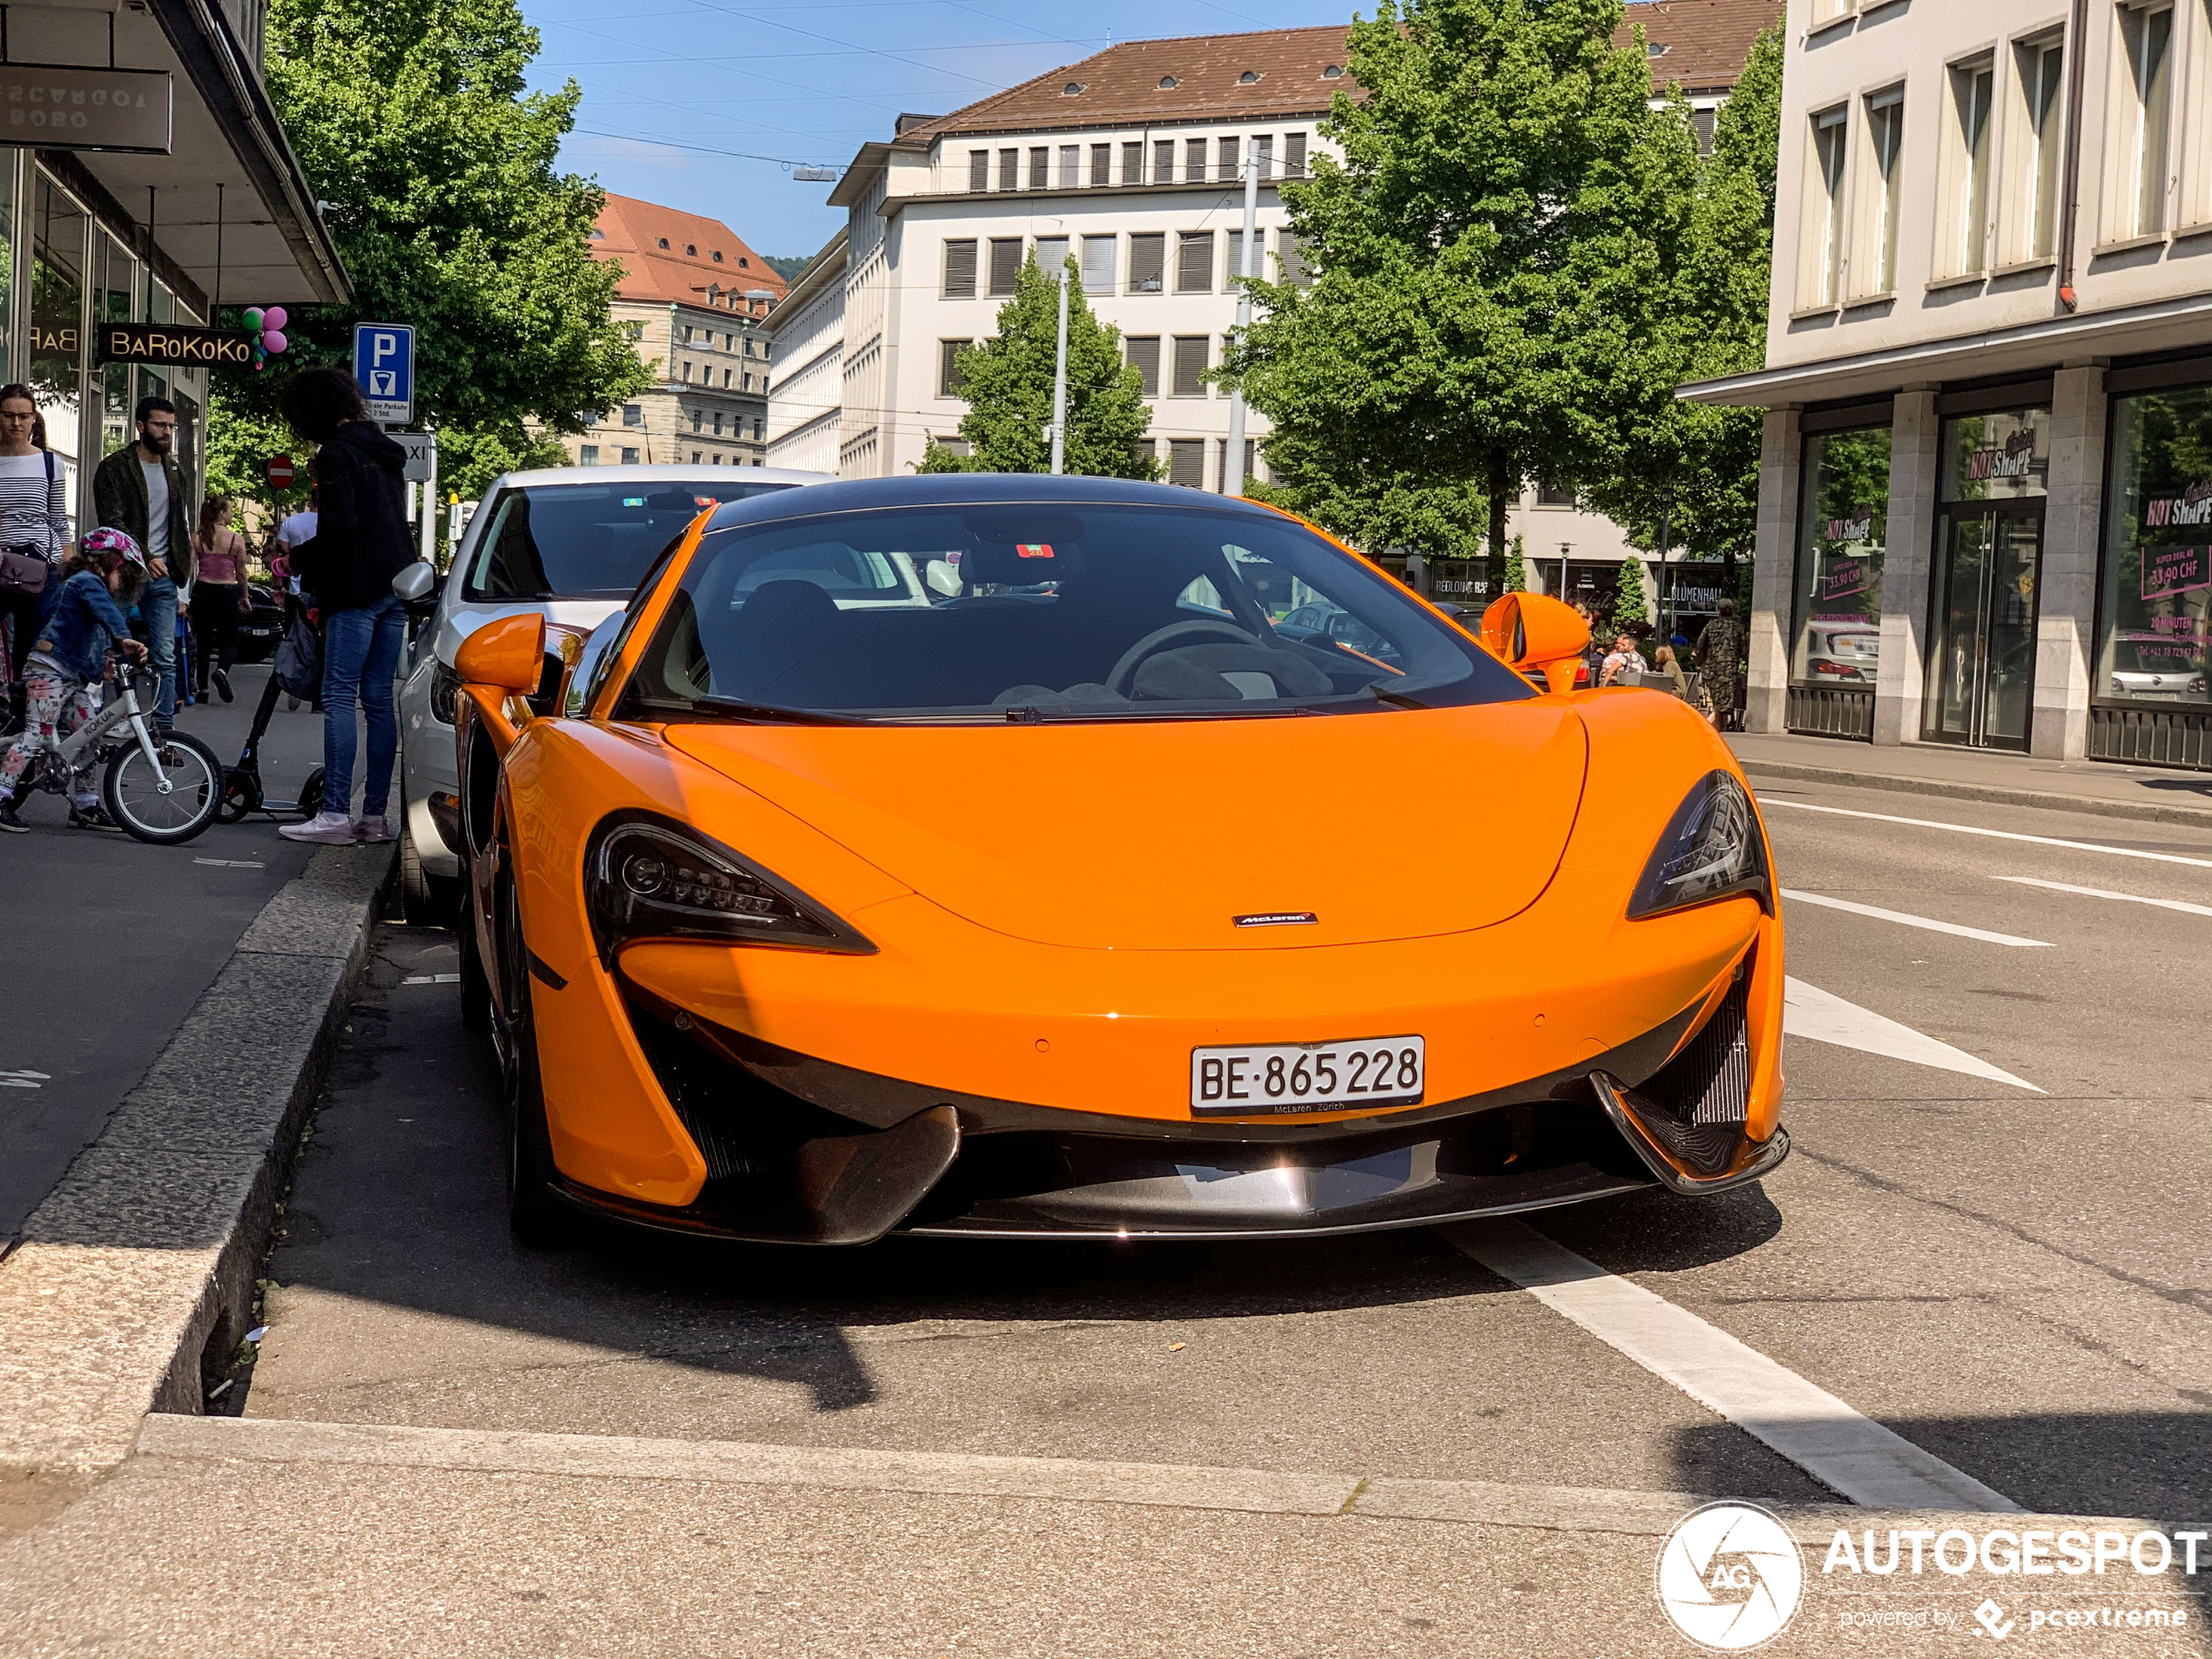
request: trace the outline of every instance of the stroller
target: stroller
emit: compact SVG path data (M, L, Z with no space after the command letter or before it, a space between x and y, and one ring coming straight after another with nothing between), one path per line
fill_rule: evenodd
M258 810L274 817L313 818L320 811L324 768L319 765L309 772L295 800L271 799L265 795L257 746L266 732L280 694L287 693L312 701L319 696L321 670L320 645L314 626L304 611L296 614L275 657L238 763L224 772L224 797L218 816L224 824L237 824Z

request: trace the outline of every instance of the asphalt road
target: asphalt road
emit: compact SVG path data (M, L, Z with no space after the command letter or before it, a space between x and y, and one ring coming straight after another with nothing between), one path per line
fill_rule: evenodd
M0 1245L8 1242L143 1074L228 959L239 938L266 901L303 869L313 849L282 840L274 819L260 814L235 826L217 825L181 847L149 846L120 833L71 830L62 798L39 793L22 811L30 833L0 836L0 894L6 915L7 962L0 995ZM280 699L262 746L263 775L272 794L289 794L321 759L321 720L307 708L287 712ZM233 675L237 700L181 709L179 726L206 740L226 765L238 759L268 670L241 665Z
M450 935L390 927L297 1177L258 1366L218 1406L262 1420L1072 1460L1834 1503L1828 1484L1608 1332L1583 1327L1432 1230L1327 1242L1124 1250L898 1240L849 1255L765 1250L605 1230L554 1254L516 1250L503 1228L494 1068L456 1022ZM1801 1009L1831 1040L1789 1039L1791 1162L1757 1188L1703 1202L1648 1192L1533 1217L1537 1231L1777 1365L2026 1510L2188 1522L2212 1512L2212 1244L2205 1234L2212 833L2044 812L1780 783L1761 790L1776 842ZM275 1623L297 1652L363 1650L672 1652L638 1631L685 1629L700 1652L1684 1652L1650 1595L1653 1539L1620 1536L1599 1511L1548 1529L1282 1519L1089 1505L297 1463L261 1467L146 1460L73 1509L17 1568L50 1584L105 1530L173 1535L143 1544L93 1602L117 1638L188 1631L209 1594L302 1595ZM1853 1630L1851 1587L1823 1581L1777 1651L1884 1653L1955 1645L1980 1585L1943 1580L1952 1629ZM2203 1606L2188 1632L2099 1632L2099 1650L2202 1652ZM2012 1581L2014 1613L2087 1593L2073 1580Z

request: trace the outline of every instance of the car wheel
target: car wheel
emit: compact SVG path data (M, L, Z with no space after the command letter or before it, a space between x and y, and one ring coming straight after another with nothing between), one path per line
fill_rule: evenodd
M512 884L502 877L498 890L497 930L502 986L509 1000L502 1055L502 1098L507 1143L507 1193L510 1231L516 1243L537 1249L566 1243L573 1235L574 1213L549 1190L557 1173L551 1154L532 1011L533 991Z
M403 805L401 811L400 853L399 857L401 905L404 920L412 927L453 927L458 906L455 883L430 875L424 868L411 831L412 814Z

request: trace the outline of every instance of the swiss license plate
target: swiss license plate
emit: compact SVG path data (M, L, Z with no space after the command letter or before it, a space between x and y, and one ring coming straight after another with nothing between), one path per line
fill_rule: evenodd
M1375 1105L1419 1103L1423 1097L1426 1042L1418 1035L1320 1042L1194 1048L1190 1069L1190 1107L1194 1116L1253 1116L1333 1110Z

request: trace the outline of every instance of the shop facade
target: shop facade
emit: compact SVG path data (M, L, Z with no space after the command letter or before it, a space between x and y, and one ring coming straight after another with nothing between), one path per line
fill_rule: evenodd
M1791 0L1781 177L1804 181L1779 208L1766 368L1683 390L1684 397L1765 408L1746 725L1878 744L1931 743L2071 758L2212 769L2212 165L2202 111L2212 105L2212 10L2154 0L2025 0L2001 21L1968 8L1896 14L1839 0Z

